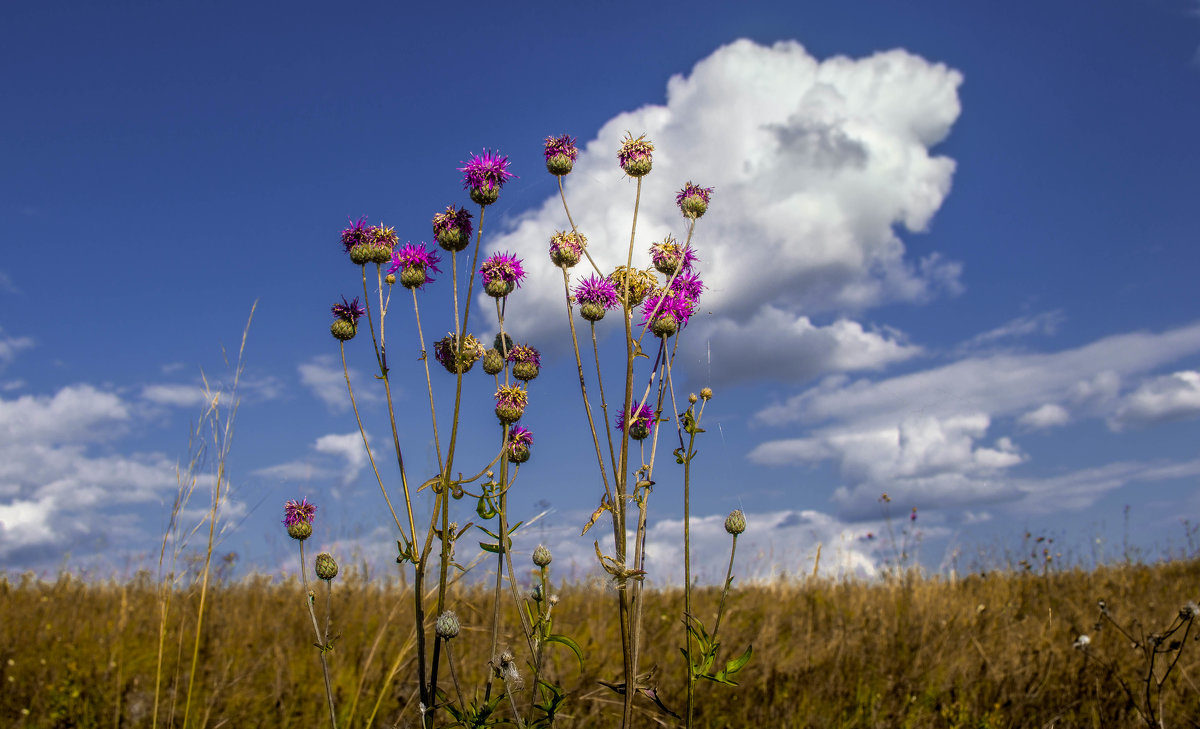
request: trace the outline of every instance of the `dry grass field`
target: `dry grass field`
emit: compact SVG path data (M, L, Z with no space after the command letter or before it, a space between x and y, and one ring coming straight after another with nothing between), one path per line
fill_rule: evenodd
M1113 619L1147 647L1200 592L1200 560L1100 567L1092 571L998 572L952 580L911 575L877 583L793 581L735 589L722 630L722 660L753 644L754 656L734 688L703 682L698 686L697 727L1146 727L1146 704L1171 727L1200 726L1200 631L1189 630L1177 647L1163 641L1151 674L1146 655L1099 614L1098 600L1104 600ZM180 726L195 612L195 590L172 592L161 671L157 670L162 592L149 577L125 583L89 583L67 576L51 582L10 575L0 579L0 724L15 727L152 727L157 676L161 676L158 726ZM257 577L220 584L210 593L190 724L207 727L315 727L328 720L321 671L299 584ZM340 636L330 657L340 727L415 726L411 599L404 589L350 576L333 581L333 634ZM618 696L598 682L620 681L620 649L612 618L614 597L607 588L563 585L555 612L555 630L575 637L586 655L583 670L569 650L554 651L550 672L571 694L560 727L612 726L620 719ZM647 600L643 669L658 666L651 680L666 707L679 710L684 694L680 592L650 591ZM486 594L481 590L459 588L453 602L465 628L451 650L463 687L480 686L488 663ZM645 700L637 726L680 726L680 722ZM698 615L713 614L717 591L699 590ZM1176 655L1181 657L1163 682L1164 671ZM1074 646L1082 633L1090 637L1084 648Z

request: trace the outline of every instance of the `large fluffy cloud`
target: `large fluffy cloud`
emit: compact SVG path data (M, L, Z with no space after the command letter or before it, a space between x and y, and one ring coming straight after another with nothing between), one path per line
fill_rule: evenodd
M636 184L620 172L614 156L625 133L646 133L656 146L653 172L643 180L634 265L648 266L648 244L670 234L686 239L685 221L675 207L674 192L688 180L717 189L708 212L697 226L694 241L708 290L686 338L695 354L705 350L732 351L725 340L736 339L738 359L716 364L724 376L796 377L821 372L876 368L915 353L894 332L870 330L842 317L827 325L813 324L813 314L850 314L884 302L922 300L937 292L958 290L959 265L932 256L912 261L895 229L925 229L950 189L954 161L929 151L948 134L960 111L957 89L963 78L958 72L897 49L857 60L838 56L821 62L794 41L766 47L742 40L719 49L685 74L670 79L665 104L649 106L613 117L582 149L574 172L565 179L565 192L579 230L589 237L591 253L605 273L625 261ZM545 254L550 234L569 225L557 195L517 220L509 232L491 240L490 248L516 251L532 274L508 312L508 325L520 336L536 328L545 333L546 311L562 308L562 281ZM795 367L794 356L816 355L806 367ZM749 363L766 361L768 366L756 369Z

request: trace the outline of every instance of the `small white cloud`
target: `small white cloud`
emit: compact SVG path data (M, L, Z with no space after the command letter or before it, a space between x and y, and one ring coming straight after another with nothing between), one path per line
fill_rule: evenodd
M1033 429L1042 429L1066 425L1070 419L1070 414L1064 407L1051 403L1047 403L1020 416L1017 422L1021 425Z
M330 434L319 437L313 447L316 452L337 456L345 460L345 468L342 475L342 484L346 485L351 483L368 463L368 459L363 443L362 435L357 432L343 434Z
M351 402L342 366L332 355L319 355L297 366L302 384L308 387L327 407L337 413L351 409ZM349 368L351 382L354 386L354 396L360 403L377 401L380 397L373 388L363 387L360 373L353 368Z
M1200 416L1200 371L1182 371L1149 380L1123 398L1108 422L1112 429L1119 430L1129 427L1144 427L1166 422Z
M12 362L21 351L34 347L34 341L28 337L6 337L0 336L0 371Z
M971 348L992 343L999 340L1023 337L1035 334L1053 335L1065 320L1064 314L1058 310L1031 315L1023 316L1009 321L999 327L977 335L967 342L966 347Z
M211 399L201 386L193 384L159 384L143 386L141 394L144 399L156 404L180 407L187 406L197 406L209 403Z
M89 384L64 387L52 396L23 395L13 400L0 399L0 440L6 440L10 443L60 443L65 441L98 439L111 436L112 426L128 420L130 416L128 405L117 395L99 390Z

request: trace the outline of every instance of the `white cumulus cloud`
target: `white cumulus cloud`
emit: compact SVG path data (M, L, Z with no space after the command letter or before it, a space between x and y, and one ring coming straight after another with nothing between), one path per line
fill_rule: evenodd
M888 301L922 301L937 293L958 291L959 265L935 255L913 260L896 230L923 231L949 192L955 162L930 150L946 137L959 114L959 72L898 49L855 60L841 56L819 61L795 41L765 47L743 39L721 48L667 84L666 104L648 106L613 117L582 148L574 172L565 179L565 192L579 230L589 237L591 254L605 273L625 261L636 184L619 170L614 157L625 133L646 134L656 147L653 171L643 181L634 254L635 266L649 265L648 245L670 234L686 239L685 222L675 205L674 194L688 180L716 189L707 214L699 221L693 241L708 289L683 341L693 358L712 350L737 351L741 364L718 367L725 377L782 377L792 380L818 372L871 369L916 353L896 333L868 331L846 316ZM508 310L507 323L518 334L538 328L549 342L545 312L563 308L561 278L545 253L552 232L570 227L557 195L521 217L489 247L518 253L531 275ZM815 362L785 367L789 355L815 353ZM813 324L813 314L840 315L832 324ZM587 261L574 270L586 275Z
M1111 428L1119 430L1126 427L1145 426L1193 417L1200 415L1200 371L1182 371L1149 380L1124 397L1108 421Z

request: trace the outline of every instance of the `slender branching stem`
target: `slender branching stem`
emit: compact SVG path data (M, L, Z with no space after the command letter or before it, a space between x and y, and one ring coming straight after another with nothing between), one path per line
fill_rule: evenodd
M558 186L564 209L574 234L578 235L578 231L570 212L565 197L563 186L562 176L557 176ZM592 258L584 246L583 252L589 262L598 275L604 275L598 266Z
M429 359L425 344L416 293L416 288L412 289L414 312L421 354L421 358L425 372L429 397L433 435L438 464L439 473L443 471L443 462L442 453L440 448L439 435L434 397L429 365Z
M362 440L370 462L383 496L396 525L402 536L411 543L411 539L406 535L389 497L374 459L361 419L356 400L348 373L348 368L345 355L345 344L340 342L340 351L343 367L343 373L348 389L351 403Z
M328 611L326 629L324 636L319 628L314 605L314 592L310 590L307 578L306 562L304 555L304 540L300 540L300 549L301 575L306 607L311 619L320 655L330 719L332 728L336 729L336 717L329 670L326 653L328 646ZM327 612L330 606L327 602Z
M589 427L597 457L606 497L611 501L612 494L608 481L607 473L587 392L584 370L582 364L573 317L569 287L569 276L566 269L562 269L566 305L573 349L576 361L580 388ZM611 435L608 440L611 454ZM599 366L597 372L599 377Z

